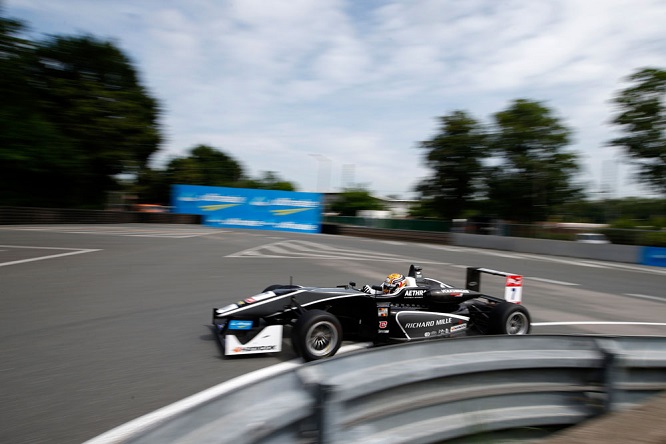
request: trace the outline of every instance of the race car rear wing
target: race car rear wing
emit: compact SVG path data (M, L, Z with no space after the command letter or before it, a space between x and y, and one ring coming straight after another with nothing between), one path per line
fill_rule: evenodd
M482 273L506 277L504 297L506 301L518 304L522 303L522 286L523 278L521 275L489 269L476 267L467 267L466 284L466 288L473 291L480 292L481 276Z

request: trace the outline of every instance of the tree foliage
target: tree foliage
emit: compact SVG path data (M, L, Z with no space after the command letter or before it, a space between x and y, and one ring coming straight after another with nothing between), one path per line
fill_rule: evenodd
M579 168L576 154L564 150L569 141L571 132L554 116L552 111L539 102L521 99L512 102L507 109L494 114L494 127L485 131L477 121L464 112L458 111L441 118L440 133L431 140L421 143L421 147L427 150L428 165L434 170L434 175L423 181L418 187L424 199L424 206L413 214L427 214L428 206L434 210L432 215L448 218L466 217L473 215L525 222L547 219L550 208L580 197L582 192L574 184L573 179Z
M486 176L487 196L497 217L504 219L528 222L547 219L550 208L581 197L581 189L574 184L573 177L578 171L577 155L564 149L569 144L571 131L563 125L550 109L535 101L520 99L515 101L505 110L499 112L494 115L495 125L491 142L492 151L499 163L488 168Z
M62 205L73 204L77 199L73 197L77 188L73 180L66 180L77 176L83 171L78 162L79 156L77 151L39 107L40 98L31 81L31 75L34 68L34 58L35 44L20 37L25 27L20 22L0 17L0 98L0 181L0 204L11 205L44 205L54 202Z
M207 145L198 145L191 149L189 156L174 159L169 162L166 172L168 180L173 184L185 184L211 186L233 186L243 178L243 169L240 163L225 153Z
M149 158L158 148L161 138L157 122L159 111L157 103L140 84L135 70L125 55L112 43L89 36L75 37L54 36L40 42L32 42L22 38L23 24L17 21L0 18L0 92L3 98L0 104L0 181L7 193L0 194L0 204L42 206L79 206L98 207L103 205L107 192L117 188L116 174L144 169Z
M331 205L330 210L342 216L356 216L357 211L366 210L384 210L385 207L382 201L372 196L368 190L361 187L346 188Z
M480 188L483 170L482 160L487 154L487 136L481 127L480 123L463 111L456 111L448 115L441 117L439 133L431 139L420 143L420 147L426 150L426 159L429 167L434 170L434 175L421 182L417 188L425 201L425 206L430 208L435 215L448 219L459 218Z
M632 84L618 93L614 99L617 109L617 113L612 122L621 128L624 135L614 139L609 143L613 146L620 147L624 152L638 167L639 175L637 179L666 197L666 71L654 68L644 68L631 75L628 79Z
M296 191L294 184L281 178L280 177L277 172L271 171L264 171L262 175L258 178L241 180L236 186L244 188L291 191Z
M290 191L295 191L295 186L290 182L281 179L276 172L264 172L262 176L255 179L247 177L242 165L231 156L213 147L206 145L198 145L190 149L188 156L174 158L167 164L166 169L143 169L139 175L133 188L139 199L139 203L157 203L165 205L170 201L170 185L177 184L263 189Z
M86 174L80 178L84 183L82 199L89 202L103 202L106 191L116 188L115 175L145 168L149 157L158 150L161 139L157 121L159 113L158 105L140 84L135 70L125 55L112 43L98 40L89 36L77 37L56 37L40 45L36 52L37 63L34 76L43 111L78 152Z

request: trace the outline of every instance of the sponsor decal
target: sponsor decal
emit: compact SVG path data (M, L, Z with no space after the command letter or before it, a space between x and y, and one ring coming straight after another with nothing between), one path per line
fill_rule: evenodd
M235 335L228 330L229 333L225 335L224 347L225 349L225 355L277 352L281 351L283 325L272 325L264 328L261 333L246 343L241 343ZM247 320L240 320L243 322L250 322Z
M401 311L396 313L395 317L399 327L405 335L407 340L424 337L425 333L429 331L431 337L436 336L444 336L450 333L451 324L455 323L457 324L468 321L468 317L447 313L407 311Z
M208 205L200 206L199 208L204 211L216 211L232 207L239 205L240 204L221 204L219 205Z
M460 324L458 325L453 326L450 328L450 332L453 333L457 331L458 331L466 329L466 324Z
M442 319L426 321L416 322L408 322L403 326L408 329L423 328L427 328L442 325L449 324L452 322L451 318L442 318Z
M231 320L228 325L228 329L231 330L249 330L251 329L253 325L253 321L249 320Z
M277 295L274 292L270 291L263 293L246 298L245 301L246 303L250 304L264 300L268 299Z
M203 195L197 196L179 196L177 199L181 201L190 202L204 201L225 202L239 204L246 202L246 198L241 196L227 196L214 193L208 193Z
M513 303L520 304L522 299L522 289L523 277L519 275L508 275L506 279L505 292L505 300Z
M378 329L378 333L383 333L388 334L389 332L389 330L384 330L380 329L379 331Z
M319 227L315 224L302 224L291 222L280 222L282 223L273 224L273 227L279 229L299 230L302 231L316 231Z
M405 297L423 297L426 291L427 290L407 290L405 294Z
M286 209L270 210L271 213L277 216L285 216L298 213L300 212L307 211L311 210L313 208L298 208L296 209Z
M442 289L441 292L445 294L450 294L454 296L458 296L464 294L469 294L471 290L463 289L452 289L448 288L446 289Z
M381 317L387 317L389 312L389 309L387 308L379 308L378 311L378 316Z
M276 351L276 346L272 345L265 345L261 346L242 346L236 347L232 350L236 353L246 352L269 351Z
M386 321L380 321L379 324L379 328L382 329L386 329L388 324L388 322Z

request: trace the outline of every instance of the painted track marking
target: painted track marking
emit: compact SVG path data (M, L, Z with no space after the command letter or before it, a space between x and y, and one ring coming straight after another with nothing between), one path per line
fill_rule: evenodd
M98 249L79 249L67 248L45 247L24 246L20 246L0 245L0 247L4 248L27 249L52 250L71 250L64 253L42 256L34 258L30 258L21 260L0 263L0 267L14 265L31 262L56 258L93 252L100 251L102 250Z

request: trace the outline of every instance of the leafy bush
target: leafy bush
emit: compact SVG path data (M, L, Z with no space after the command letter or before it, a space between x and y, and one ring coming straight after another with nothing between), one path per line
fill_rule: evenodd
M639 238L639 244L645 246L666 247L666 231L662 230L663 231L649 231L643 232Z

